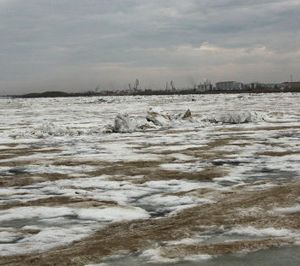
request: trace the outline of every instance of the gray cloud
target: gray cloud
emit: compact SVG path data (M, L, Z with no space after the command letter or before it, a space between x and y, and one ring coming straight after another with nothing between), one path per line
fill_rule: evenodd
M300 2L296 0L253 1L229 0L184 0L147 1L137 0L16 0L0 0L0 93L13 93L51 89L82 90L93 88L99 84L104 88L116 88L123 87L138 76L146 87L162 86L166 80L173 79L182 87L192 78L197 81L206 78L213 80L226 79L272 81L282 81L288 79L290 73L299 79L300 59Z

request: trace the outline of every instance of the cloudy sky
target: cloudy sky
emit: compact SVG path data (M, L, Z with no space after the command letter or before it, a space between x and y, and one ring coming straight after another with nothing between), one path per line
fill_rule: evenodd
M0 94L18 93L32 91L58 90L79 91L98 87L112 89L125 87L136 78L140 79L142 86L150 88L163 87L166 81L173 79L178 86L188 86L208 78L213 81L226 80L277 82L288 80L292 73L295 80L300 78L300 0L81 0L0 0Z

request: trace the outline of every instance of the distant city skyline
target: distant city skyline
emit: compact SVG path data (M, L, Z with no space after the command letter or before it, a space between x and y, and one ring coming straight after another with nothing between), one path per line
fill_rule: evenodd
M233 0L198 1L194 0L167 0L163 1L153 0L51 0L0 0L0 94L15 94L53 90L72 91L84 91L98 87L105 89L122 89L126 87L138 77L143 87L154 88L163 88L167 81L173 80L179 88L202 82L206 79L213 81L234 80L247 83L255 81L273 83L289 81L292 74L294 81L300 81L300 0L251 0L247 1Z

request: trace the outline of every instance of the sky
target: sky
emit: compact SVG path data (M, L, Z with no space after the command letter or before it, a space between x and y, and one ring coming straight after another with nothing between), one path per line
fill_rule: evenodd
M164 87L167 81L174 80L176 87L190 87L207 79L213 82L224 80L234 80L246 82L280 82L289 80L292 74L294 81L300 79L300 0L131 0L0 0L0 94L11 94L44 91L49 90L82 91L96 88L105 89L119 89L126 88L138 78L142 87L154 89Z

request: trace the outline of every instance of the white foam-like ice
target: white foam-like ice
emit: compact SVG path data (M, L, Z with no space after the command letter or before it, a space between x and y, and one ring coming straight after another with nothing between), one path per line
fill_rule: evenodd
M29 252L42 251L62 245L68 244L87 236L95 230L106 225L109 222L113 222L138 219L144 219L149 218L149 214L141 208L127 207L86 208L49 207L24 207L20 208L14 208L0 212L0 222L8 222L12 226L16 223L23 221L23 229L28 229L27 222L37 224L34 228L40 232L32 235L12 232L10 228L1 228L0 235L5 238L5 243L0 243L0 256L26 253ZM16 243L10 243L20 238ZM66 228L63 224L68 225Z
M94 220L99 221L120 221L124 220L143 219L149 218L149 214L144 210L140 208L126 207L128 208L122 207L124 208L118 207L109 207L111 208L95 209L97 208L81 209L76 211L76 213L80 219Z
M206 163L195 162L187 163L180 162L176 163L169 163L161 164L160 166L162 169L171 171L188 172L192 173L195 172L200 172L205 169Z
M250 226L246 226L248 227L240 227L234 228L227 232L226 234L229 234L245 235L263 237L267 236L278 237L285 237L293 235L293 232L287 229L279 229L271 227L269 228L257 228Z
M300 204L298 204L293 206L282 208L277 208L273 209L273 211L278 213L285 214L292 214L299 213L300 211Z
M160 247L156 248L149 249L143 252L140 256L142 258L146 259L148 263L155 264L175 264L181 261L190 261L194 262L206 260L211 259L213 256L206 254L190 255L174 258L169 258L163 254Z
M68 226L68 228L54 227L50 226L42 229L39 233L32 235L23 235L24 238L16 243L12 243L0 244L0 256L6 256L18 254L22 254L34 252L40 252L63 245L66 245L87 236L91 233L91 228L87 227L80 225L82 226Z
M41 219L57 217L63 216L72 215L74 214L72 210L72 209L64 207L21 207L19 208L13 208L8 210L0 211L0 222L7 221L22 219L28 219L37 218Z
M160 248L152 248L154 249L149 249L144 251L141 255L141 257L146 259L149 263L175 263L179 261L179 258L177 258L173 259L164 257L161 253L161 252Z

